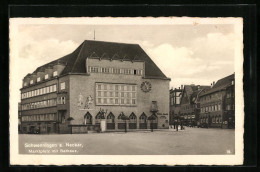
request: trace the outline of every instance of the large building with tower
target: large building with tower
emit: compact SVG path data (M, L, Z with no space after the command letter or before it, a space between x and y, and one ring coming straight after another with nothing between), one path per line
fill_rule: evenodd
M145 129L156 128L161 129L168 128L169 124L169 80L139 45L86 40L73 52L63 57L39 67L32 73L26 75L23 80L23 85L21 89L21 129L23 133L85 133L89 131L95 131L100 129L100 124L105 122L105 130L110 131Z

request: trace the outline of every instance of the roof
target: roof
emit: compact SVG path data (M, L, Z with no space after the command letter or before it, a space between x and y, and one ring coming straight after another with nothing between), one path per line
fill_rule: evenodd
M184 92L186 89L187 97L190 101L191 102L192 102L196 101L197 97L198 94L201 93L202 90L209 90L210 88L210 86L205 86L195 85L191 84L193 85L185 85L184 88ZM184 99L185 101L185 97L181 97ZM194 98L196 99L193 99Z
M37 68L34 72L35 73L49 66L52 66L58 63L62 63L66 65L64 69L61 74L62 75L70 73L86 73L86 68L85 66L86 62L86 58L96 58L117 60L130 61L141 61L145 62L145 77L150 77L168 79L160 69L144 51L138 44L129 44L123 43L107 42L99 41L85 40L75 51L65 56L44 65Z
M226 88L232 84L232 80L233 81L235 80L234 75L236 74L232 74L228 76L221 79L217 81L215 85L209 90L202 94L201 95L201 96L205 95L218 91L222 90Z

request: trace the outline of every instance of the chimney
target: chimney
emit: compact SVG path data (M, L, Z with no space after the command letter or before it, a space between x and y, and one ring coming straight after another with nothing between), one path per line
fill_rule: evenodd
M181 85L181 89L183 89L183 85Z
M211 87L212 89L213 85L211 82Z
M215 81L213 81L213 87L215 85Z
M180 86L179 89L180 91Z

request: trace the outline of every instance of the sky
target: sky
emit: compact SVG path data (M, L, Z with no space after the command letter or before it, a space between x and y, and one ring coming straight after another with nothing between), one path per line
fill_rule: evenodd
M17 41L19 55L18 60L20 65L17 71L18 78L18 82L22 88L22 79L26 74L31 73L38 67L72 52L85 40L93 40L95 31L95 40L102 41L128 43L139 44L152 59L167 77L171 78L170 88L176 88L182 85L192 84L201 85L210 85L212 82L234 73L234 50L236 38L234 30L234 25L230 24L204 24L192 25L194 24L176 25L94 25L84 24L80 25L66 24L26 24L19 25L17 38L14 40Z

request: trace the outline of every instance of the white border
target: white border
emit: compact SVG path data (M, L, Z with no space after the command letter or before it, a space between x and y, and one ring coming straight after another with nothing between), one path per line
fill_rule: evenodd
M137 18L99 18L95 17L95 18L17 18L10 18L10 73L9 77L10 81L9 89L10 95L10 108L9 112L10 132L10 165L79 165L84 164L88 165L92 164L125 165L131 164L136 165L141 164L152 165L203 165L239 165L243 163L243 152L244 146L243 142L244 126L244 116L243 81L243 19L241 18L200 18L178 17L167 17L154 18L150 17L144 18L139 17ZM124 155L22 155L18 153L18 133L17 129L18 123L18 109L17 105L19 101L20 93L15 86L17 78L15 70L19 64L15 60L18 56L18 46L14 39L18 33L18 26L22 24L68 24L81 25L85 24L102 25L160 25L165 24L169 25L188 24L197 24L233 24L237 35L235 51L235 105L236 109L235 132L235 155L130 155L132 156Z

